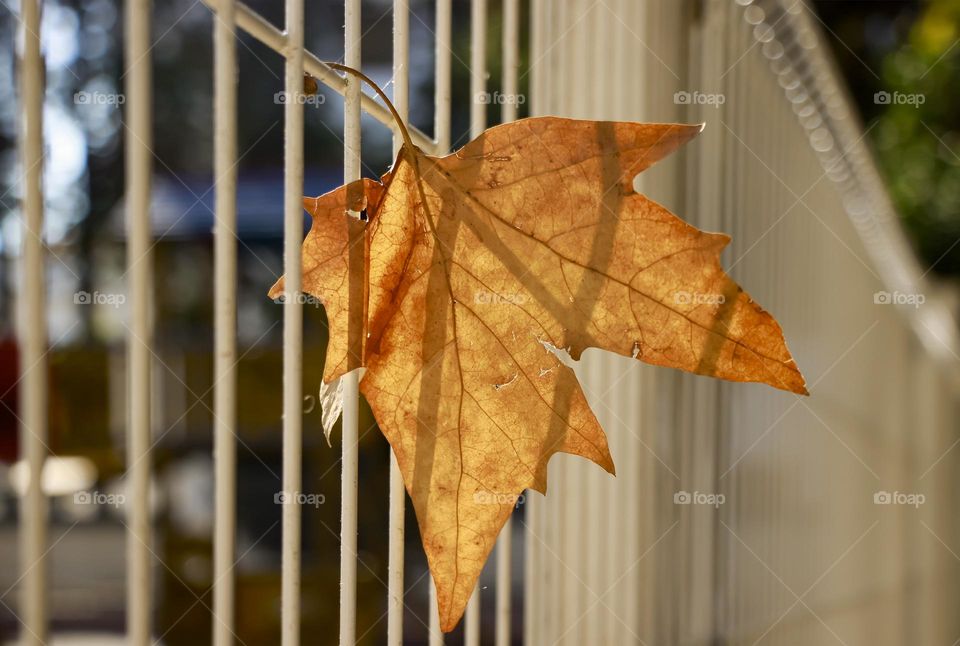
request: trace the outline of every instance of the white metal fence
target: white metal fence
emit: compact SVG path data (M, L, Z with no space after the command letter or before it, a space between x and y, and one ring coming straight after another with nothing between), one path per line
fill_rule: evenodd
M723 262L740 284L777 317L810 385L811 398L795 398L752 386L722 383L645 367L603 353L585 354L580 379L611 443L619 477L610 480L577 459L559 455L551 469L551 493L527 504L526 642L534 644L951 644L960 634L954 613L960 537L955 519L958 336L952 311L906 246L867 145L867 138L825 48L822 24L800 0L594 3L540 3L534 14L535 112L597 118L706 123L706 131L679 154L639 176L639 188L698 226L734 236ZM928 502L918 509L873 504L875 493L922 492ZM926 294L924 306L896 309L882 303L883 293ZM685 503L696 493L725 497L718 508Z
M579 375L609 439L621 476L612 480L593 466L565 456L554 461L550 498L528 497L524 520L524 599L510 599L512 525L504 530L495 553L496 605L482 611L475 593L464 618L466 644L481 644L481 616L495 618L490 636L500 646L511 643L511 607L522 602L526 644L809 643L951 643L960 632L948 609L955 597L957 526L950 518L957 352L956 323L905 246L858 124L822 44L816 20L800 0L712 0L700 2L616 0L530 1L530 70L518 70L520 0L503 0L502 52L486 52L488 1L472 0L470 94L486 92L488 57L502 56L502 94L517 95L520 76L530 74L532 112L590 118L708 123L703 137L638 180L643 189L701 227L735 235L725 266L782 321L791 346L813 385L809 401L754 386L719 384L587 352ZM215 515L212 641L220 646L234 643L236 360L237 28L286 58L285 88L291 97L302 91L304 70L345 97L344 182L360 176L360 111L394 128L387 110L304 49L304 0L286 0L286 28L281 31L236 0L203 0L214 11L215 231ZM128 340L127 572L129 644L153 643L149 496L152 323L149 209L152 167L150 2L126 0L128 291L132 314ZM39 474L46 456L45 320L41 189L43 68L40 53L40 0L22 0L20 82L23 177L23 281L19 292L23 454L31 474ZM46 504L38 477L32 477L21 501L20 616L23 644L48 644ZM346 377L342 445L340 644L356 642L358 455L356 374ZM301 491L302 433L302 312L299 298L287 298L284 307L283 490ZM285 106L284 267L289 294L300 291L304 122L302 106L290 100ZM413 130L414 142L435 154L450 150L452 0L437 0L434 136ZM404 600L404 490L396 464L391 462L389 515L388 644L402 644ZM282 644L300 644L300 506L283 506ZM409 0L394 0L393 99L401 116L408 114ZM874 491L924 486L941 501L914 517L870 504ZM345 0L344 63L360 69L361 0ZM898 311L873 304L874 292L927 293L924 308ZM675 503L676 493L722 493L726 502L713 510ZM485 129L486 106L474 100L470 116L472 136ZM693 93L723 97L723 103L684 100ZM442 642L435 611L430 619L432 645ZM501 119L516 119L516 103L507 101Z

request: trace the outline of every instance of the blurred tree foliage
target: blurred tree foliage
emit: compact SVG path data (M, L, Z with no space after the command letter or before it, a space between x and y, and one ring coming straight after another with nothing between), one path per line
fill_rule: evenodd
M875 2L841 2L821 0L816 7L862 112L881 167L904 224L924 264L943 277L960 277L960 91L960 0L942 0Z
M957 46L960 35L960 0L937 0L928 3L912 28L904 45L885 59L882 68L882 77L891 92L917 96L916 106L909 103L891 103L882 115L875 133L875 140L893 197L926 263L942 274L960 275L960 129L960 50Z

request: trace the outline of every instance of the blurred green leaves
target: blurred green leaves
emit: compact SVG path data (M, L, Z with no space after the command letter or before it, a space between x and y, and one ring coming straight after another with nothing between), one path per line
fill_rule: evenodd
M874 95L874 100L882 109L872 134L880 162L894 200L925 264L941 275L960 276L960 0L931 0L923 5L903 44L882 60L881 77L884 90Z

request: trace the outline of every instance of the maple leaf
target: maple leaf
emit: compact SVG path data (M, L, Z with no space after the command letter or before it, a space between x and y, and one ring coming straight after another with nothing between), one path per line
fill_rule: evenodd
M565 348L575 361L587 347L600 348L649 363L730 380L760 382L805 395L804 380L785 345L780 326L723 271L718 260L729 237L700 231L633 189L633 177L700 133L701 126L604 122L538 117L493 127L455 153L441 158L426 155L408 141L380 182L365 178L303 203L314 219L303 246L303 291L321 299L327 311L330 337L323 379L329 384L353 368L366 367L360 387L396 457L416 513L422 540L436 586L442 630L451 631L459 620L499 532L525 488L546 493L548 460L557 451L580 455L615 473L606 439L572 371L552 350ZM272 287L271 298L283 293L283 278ZM365 211L366 221L350 216L347 211Z

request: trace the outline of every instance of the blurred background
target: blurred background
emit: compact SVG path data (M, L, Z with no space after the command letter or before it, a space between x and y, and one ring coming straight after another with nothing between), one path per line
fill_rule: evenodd
M50 448L60 459L47 465L54 487L52 541L57 541L52 598L55 630L122 634L124 629L123 482L125 455L125 337L127 333L124 184L123 5L117 0L43 2L42 43L46 64L44 180L50 338ZM153 13L155 152L152 206L155 268L154 420L156 558L168 566L156 569L156 631L168 645L209 643L212 571L213 480L212 443L212 269L213 251L212 12L201 2L172 0L156 4ZM272 495L281 489L282 308L265 295L282 271L283 105L274 98L283 88L283 58L242 32L239 45L238 342L238 496L237 635L248 644L274 644L280 628L280 507ZM0 7L0 340L0 590L14 608L16 578L17 343L13 333L20 230L15 52L18 6L14 1ZM304 517L304 635L317 635L337 624L339 579L340 451L323 440L317 398L326 347L326 319L317 303L305 308L304 361L305 489L318 495L318 505ZM381 581L386 581L388 447L365 405L361 421L361 480L358 611L363 643L382 643L386 629ZM319 195L342 183L343 100L323 86L306 109L305 195ZM411 1L411 77L411 122L425 131L433 131L434 1ZM363 3L363 70L390 93L393 2L375 0ZM469 2L454 2L453 131L457 147L469 139L469 70L456 60L469 60ZM306 47L324 60L343 60L343 4L323 1L306 3ZM379 177L391 163L391 131L364 116L363 175ZM408 582L418 581L406 603L426 617L428 580L415 523L410 523ZM21 627L10 606L0 606L0 643L13 638ZM256 0L248 5L276 25L283 25L283 3ZM490 51L499 52L499 3L491 6ZM426 638L424 626L410 617L411 639ZM491 57L490 76L499 77L498 57Z
M54 454L42 479L52 501L52 620L63 644L122 642L124 626L124 550L125 308L123 8L118 0L54 0L43 2L42 40L46 64L44 189L48 282L50 446ZM195 0L164 0L153 9L154 125L153 235L156 241L154 407L156 558L156 633L164 645L209 643L212 572L213 477L212 458L212 18L210 9ZM960 264L960 0L817 0L808 7L820 15L820 32L848 89L910 245L938 289L953 293ZM272 497L281 487L281 308L265 297L282 268L283 105L273 98L283 87L283 59L241 32L239 90L239 408L237 634L246 644L276 644L280 614L280 508ZM20 631L16 613L17 496L24 477L18 466L17 414L18 348L14 325L21 232L15 47L19 2L4 0L0 12L0 488L0 643L10 643ZM321 434L317 397L326 342L324 309L307 305L304 335L304 487L317 495L316 507L303 515L304 644L334 644L339 583L339 447L328 447ZM367 408L362 408L358 624L363 643L383 643L385 608L388 448ZM314 103L306 105L305 195L318 195L342 183L343 104L339 95L321 86ZM434 1L411 0L411 123L432 133L434 78ZM363 70L390 92L392 2L367 0L363 4ZM456 146L466 143L469 126L469 2L454 0L453 129ZM407 508L407 643L425 643L428 581L412 510ZM307 2L307 48L324 60L342 60L342 2ZM365 116L363 136L364 175L377 177L390 165L390 131ZM489 89L499 85L500 1L490 1ZM250 0L247 4L277 26L283 23L282 2ZM529 9L523 2L520 70L530 68ZM631 59L659 54L630 43ZM684 12L695 14L710 2L684 2ZM523 559L522 524L516 522L518 559ZM516 598L522 598L522 565L517 561ZM517 640L522 632L522 603L515 610ZM486 115L491 126L500 119L493 105ZM521 94L528 94L528 75L521 75Z

